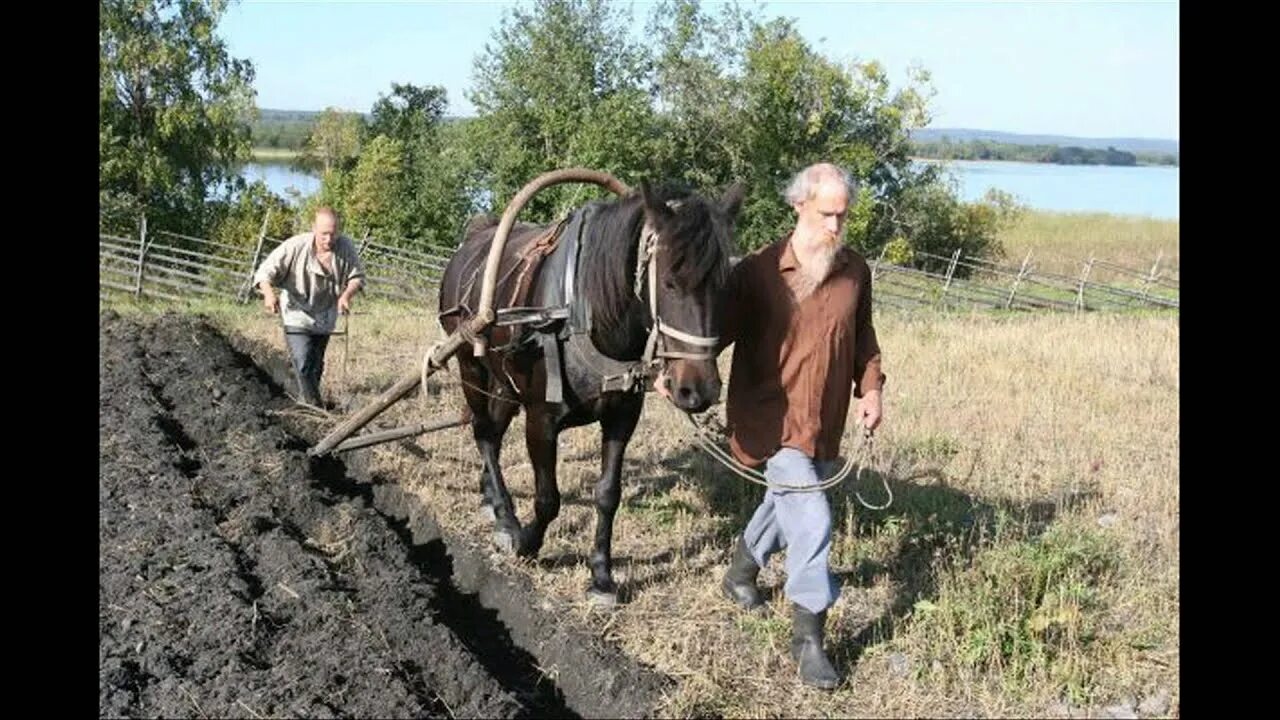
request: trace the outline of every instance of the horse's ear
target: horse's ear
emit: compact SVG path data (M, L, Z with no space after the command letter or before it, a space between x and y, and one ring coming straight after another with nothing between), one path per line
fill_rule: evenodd
M663 202L656 196L647 181L640 182L640 191L643 201L646 213L650 221L655 224L660 224L674 217L674 211Z
M737 182L728 189L721 201L721 207L727 218L732 221L736 218L740 210L746 194L746 185L742 182Z

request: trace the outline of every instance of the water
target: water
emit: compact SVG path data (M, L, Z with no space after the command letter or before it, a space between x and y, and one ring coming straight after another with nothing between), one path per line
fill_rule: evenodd
M1179 216L1179 168L1158 166L1123 167L1118 166L1066 165L999 161L948 161L946 165L959 184L961 199L975 202L992 187L1012 193L1023 203L1035 209L1055 211L1098 212L1177 220ZM915 162L938 162L919 160Z
M288 199L290 188L296 189L304 197L317 192L320 188L321 183L318 176L297 170L287 164L273 163L249 163L242 167L240 175L248 181L262 180L272 192Z
M1179 219L1179 167L1136 167L1064 165L997 161L948 161L947 166L959 184L961 198L967 201L978 201L989 188L994 187L1011 193L1025 204L1035 209L1080 212L1100 212L1168 219ZM296 170L285 164L251 163L244 167L241 174L247 179L262 179L274 193L288 197L286 190L292 186L305 195L316 192L321 184L317 176Z

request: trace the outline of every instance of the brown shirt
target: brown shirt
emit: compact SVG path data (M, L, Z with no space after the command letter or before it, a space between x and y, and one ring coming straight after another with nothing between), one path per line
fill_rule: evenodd
M786 237L743 258L732 270L724 298L720 347L735 343L726 405L731 447L736 458L747 465L759 465L783 446L795 448L820 461L837 458L851 398L881 387L886 378L880 369L880 351L872 322L871 273L864 259L845 246L838 252L828 278L802 301L795 301L786 278L800 269L790 243Z

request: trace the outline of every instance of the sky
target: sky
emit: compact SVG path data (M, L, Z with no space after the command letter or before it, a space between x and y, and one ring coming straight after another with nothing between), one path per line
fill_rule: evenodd
M1179 4L1175 2L878 2L777 0L760 4L766 17L792 17L809 44L834 61L877 60L884 66L895 89L905 83L908 68L914 64L930 71L935 91L931 127L1079 136L1179 139ZM504 14L517 3L493 0L413 0L370 2L243 0L230 8L217 30L234 57L251 59L256 69L257 105L264 109L320 110L330 106L367 113L379 96L390 92L392 82L443 86L448 94L450 115L471 115L475 111L463 93L470 88L475 57L483 54ZM632 8L637 36L654 6L653 2L618 2ZM714 12L717 2L704 0L703 5Z

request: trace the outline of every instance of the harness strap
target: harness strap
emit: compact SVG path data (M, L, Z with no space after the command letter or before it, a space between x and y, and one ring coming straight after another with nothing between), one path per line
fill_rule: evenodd
M545 398L548 403L563 403L562 366L559 337L554 333L539 333L540 342L544 353L545 363L546 389Z

